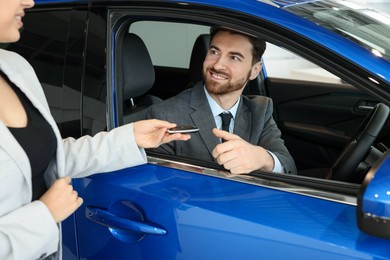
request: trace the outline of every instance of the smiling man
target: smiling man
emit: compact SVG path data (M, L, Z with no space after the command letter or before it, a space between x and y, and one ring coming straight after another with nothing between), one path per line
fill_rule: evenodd
M296 169L294 161L284 144L280 131L272 117L273 111L272 100L263 96L245 97L242 93L247 83L257 77L262 67L261 59L266 47L265 42L261 39L224 27L212 27L210 33L211 39L210 46L203 64L203 81L173 97L161 103L151 106L148 112L148 117L162 119L177 123L177 125L196 125L200 132L192 134L191 140L182 143L174 142L160 146L157 151L192 158L210 161L215 161L234 174L245 174L257 170L282 173L296 174Z

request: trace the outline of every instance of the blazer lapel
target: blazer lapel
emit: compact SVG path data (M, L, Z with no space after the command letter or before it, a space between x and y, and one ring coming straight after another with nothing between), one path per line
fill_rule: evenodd
M30 64L23 58L15 53L0 49L0 68L16 86L20 88L25 94L31 102L38 110L51 126L57 138L57 170L62 173L65 167L63 158L62 139L61 135L54 119L51 115L50 109L45 96L42 86ZM28 162L28 159L22 148L19 146L22 150Z
M212 115L211 109L208 103L203 87L203 82L201 82L194 86L192 91L190 103L190 107L195 110L190 115L192 119L195 124L199 129L199 133L201 137L204 144L211 155L213 150L218 143L219 145L219 139L212 134L212 129L216 127L214 119Z
M10 158L13 160L20 170L24 177L28 185L29 190L28 192L32 195L32 189L31 170L30 163L26 153L20 145L6 126L0 121L0 136L1 134L0 143L0 147L2 147L4 151L8 153Z

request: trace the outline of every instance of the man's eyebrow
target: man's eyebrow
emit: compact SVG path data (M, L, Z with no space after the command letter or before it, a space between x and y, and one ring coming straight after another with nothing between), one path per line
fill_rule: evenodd
M217 47L213 45L211 45L210 44L209 49L215 49L219 51L220 49Z
M243 59L245 59L245 57L242 53L238 52L230 52L230 55L233 55L241 57ZM217 47L213 45L210 45L209 49L217 49L215 50L219 51L221 50Z
M239 52L230 52L231 55L233 55L241 57L243 59L245 59L244 55L243 55Z

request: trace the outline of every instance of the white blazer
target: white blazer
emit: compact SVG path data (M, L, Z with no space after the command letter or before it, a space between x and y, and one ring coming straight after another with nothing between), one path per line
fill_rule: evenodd
M19 260L28 259L41 259L59 250L61 259L61 249L60 230L47 208L40 200L31 202L32 196L31 170L29 160L23 149L0 119L0 259L15 259ZM101 172L113 171L123 168L146 163L147 159L144 150L137 147L134 138L132 124L120 127L108 132L99 133L93 137L85 136L78 139L70 138L62 139L58 128L52 116L41 85L33 69L27 61L18 54L0 49L0 68L16 86L20 88L52 127L57 139L57 146L56 157L50 163L44 176L49 184L57 178L63 176L82 177Z

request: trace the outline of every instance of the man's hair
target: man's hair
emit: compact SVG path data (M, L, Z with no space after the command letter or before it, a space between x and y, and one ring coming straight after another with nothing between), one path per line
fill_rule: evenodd
M261 61L262 55L264 54L266 47L266 42L262 39L236 30L225 27L215 25L210 28L210 43L216 34L220 31L226 31L230 33L231 34L239 34L244 36L247 37L252 45L252 57L253 57L252 61L252 65L260 61Z

